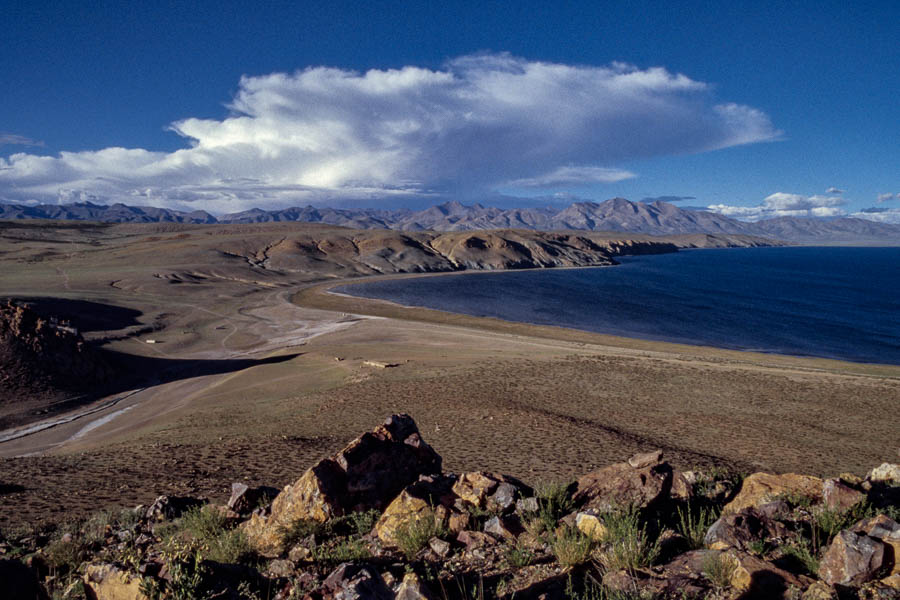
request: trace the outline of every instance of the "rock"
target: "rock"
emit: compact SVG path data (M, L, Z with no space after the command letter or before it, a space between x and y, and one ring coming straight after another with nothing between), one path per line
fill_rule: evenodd
M600 518L598 511L589 509L583 512L578 512L575 517L575 527L594 541L601 541L606 537L608 530Z
M483 472L469 472L461 475L453 487L453 492L464 501L474 506L494 512L505 512L511 510L514 506L517 498L531 494L532 490L522 482L510 476Z
M858 595L859 600L900 600L900 590L886 582L884 579L880 581L871 582L863 586Z
M499 516L495 516L486 522L483 529L485 533L491 534L498 538L513 541L521 534L524 530L519 520L515 517Z
M900 574L900 525L885 515L879 515L875 517L864 519L852 526L849 530L855 533L861 533L881 541L886 546L885 569L889 570L889 575Z
M820 563L819 575L822 580L831 585L850 585L857 586L872 579L884 565L885 553L885 548L882 542L866 535L845 530L838 533L831 544L827 548Z
M282 551L281 528L288 527L297 520L305 519L323 522L350 512L384 508L408 485L416 481L420 475L441 472L441 457L422 440L414 421L407 415L391 415L382 426L357 438L333 456L323 460L307 471L292 485L286 486L273 502L270 515L265 517L255 514L242 526L252 546L264 556L277 556Z
M731 578L731 587L741 592L748 598L790 598L790 589L802 590L807 587L810 582L808 578L797 576L777 567L771 563L745 552L734 550L730 550L724 555L734 562L735 568Z
M820 478L804 475L792 474L775 475L764 473L755 473L744 479L739 492L732 501L724 507L723 514L737 512L744 508L755 507L780 497L795 496L807 498L814 503L821 501L822 497L823 483Z
M288 559L295 563L304 562L310 559L312 552L306 545L298 544L292 547L288 553Z
M776 522L772 521L759 511L752 508L745 508L738 512L724 515L711 525L704 538L704 544L709 548L715 550L725 550L731 548L746 550L752 542L764 540L771 537L781 537L786 533L783 526Z
M881 580L881 583L886 586L894 589L900 591L900 573L896 573Z
M446 508L448 504L452 506L455 497L451 491L454 479L446 476L437 476L418 481L408 486L385 510L374 527L374 533L385 546L398 547L398 531L409 523L423 519L436 519L441 520L443 524L450 520L450 511Z
M296 568L294 563L290 560L281 559L277 559L269 562L267 570L268 574L275 577L289 577L293 575Z
M231 495L227 503L228 508L240 514L247 514L254 510L262 502L267 498L272 499L276 497L280 490L275 488L264 486L252 488L242 483L237 482L232 484Z
M436 537L429 539L429 547L434 554L441 558L446 558L450 553L451 547L449 542Z
M824 481L823 486L823 500L826 507L830 509L844 511L865 500L866 496L863 492L853 488L836 478L832 478Z
M662 458L663 454L662 450L655 450L650 452L636 454L628 459L627 463L633 468L638 469L656 465L662 462Z
M469 528L469 525L472 520L471 515L467 512L452 512L448 522L448 528L451 533L456 534Z
M688 502L693 496L693 487L691 481L690 483L681 471L673 471L672 483L670 491L670 496L672 499L684 502Z
M180 517L186 510L204 504L201 500L194 498L161 495L146 510L143 517L149 521L158 521L175 519Z
M883 464L869 472L866 479L871 482L888 485L900 485L900 464L883 463Z
M325 579L324 586L330 592L334 600L393 600L393 594L377 571L366 565L359 565L351 563L342 563Z
M464 531L457 536L456 540L465 546L467 551L493 545L496 544L496 540L491 536L482 532Z
M822 581L816 581L801 595L801 600L838 600L838 595L834 587Z
M112 564L90 564L86 568L83 580L87 596L96 600L151 600L140 591L142 578L136 575L129 574Z
M48 595L39 582L35 571L18 560L0 560L0 582L2 586L4 600L48 600Z
M395 595L395 600L431 600L434 598L427 587L414 572L410 573L406 573Z
M673 470L666 462L635 468L627 462L610 465L585 475L578 479L573 499L577 506L605 511L612 510L617 507L633 505L640 508L644 508L668 499L672 483ZM637 464L645 464L650 459L646 457L633 461Z
M532 496L530 497L519 499L516 503L516 512L520 514L531 513L536 513L539 509L539 504L537 498Z

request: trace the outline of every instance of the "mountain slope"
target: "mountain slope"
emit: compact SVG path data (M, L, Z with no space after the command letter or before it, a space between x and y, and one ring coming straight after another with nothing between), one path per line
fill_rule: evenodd
M151 207L132 207L121 204L106 206L86 202L67 205L0 205L0 219L65 219L122 222L222 223L241 224L276 222L300 222L319 223L361 229L389 229L407 231L470 231L492 229L523 229L545 231L603 231L639 233L653 235L714 234L759 236L795 243L833 243L900 244L900 226L849 218L828 219L785 217L751 223L739 221L713 212L684 209L663 201L646 203L614 198L603 202L577 202L566 207L524 208L504 209L476 204L467 206L454 200L419 211L402 210L338 209L311 206L272 210L253 209L216 218L203 211L183 212Z

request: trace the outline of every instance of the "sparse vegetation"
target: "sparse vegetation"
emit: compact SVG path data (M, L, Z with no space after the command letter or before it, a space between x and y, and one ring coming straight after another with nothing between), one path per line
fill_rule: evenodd
M551 544L551 551L561 566L572 567L586 563L590 559L594 544L593 540L576 528L563 524L554 535Z
M186 511L182 518L182 529L190 535L201 547L207 558L214 561L226 563L237 563L246 562L254 556L252 550L243 532L236 529L228 528L227 520L221 513L207 506L197 506Z
M410 559L427 545L430 539L446 535L446 530L436 517L433 510L427 510L399 526L397 530L397 539L400 550Z
M606 514L603 519L608 531L603 539L604 552L602 556L602 562L607 569L614 570L622 569L631 570L652 565L659 555L660 549L658 540L651 540L646 525L641 523L639 510L634 505L612 511Z
M811 543L804 539L780 547L782 556L801 568L807 573L813 576L818 575L819 565L819 560L815 552L811 547Z
M711 551L704 559L702 567L702 573L710 582L716 591L720 593L725 590L731 587L731 583L737 568L737 561L727 554L715 551Z
M686 540L691 549L698 549L704 547L704 539L709 527L718 519L718 513L714 508L702 506L693 509L690 503L683 508L678 508L677 512L678 518L678 531Z
M536 496L538 504L538 511L536 515L545 531L551 531L556 528L558 520L570 512L574 507L568 484L553 482L547 482L536 487Z
M529 565L535 560L535 552L521 543L518 542L508 547L505 554L507 564L514 568L521 568Z

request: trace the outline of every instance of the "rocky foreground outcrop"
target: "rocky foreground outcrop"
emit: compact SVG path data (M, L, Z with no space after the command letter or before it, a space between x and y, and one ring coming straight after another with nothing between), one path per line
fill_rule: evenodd
M827 479L791 474L757 473L741 477L726 473L683 472L667 463L660 451L646 452L586 474L573 482L531 486L513 477L491 472L445 473L439 455L424 441L410 416L397 414L312 467L281 491L235 484L227 506L188 498L160 497L148 507L102 515L75 526L0 539L0 587L11 600L54 597L104 600L173 598L371 599L400 600L499 598L695 598L724 599L777 598L802 600L900 598L900 465L885 462L863 478L847 474Z

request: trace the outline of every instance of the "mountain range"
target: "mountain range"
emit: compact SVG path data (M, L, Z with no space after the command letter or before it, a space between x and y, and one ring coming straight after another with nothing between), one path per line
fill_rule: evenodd
M342 209L309 206L270 210L255 209L216 217L205 211L186 212L147 206L130 206L119 203L108 206L86 202L63 205L26 205L0 204L0 219L59 219L110 222L166 222L204 224L222 223L303 222L322 223L360 229L390 229L408 231L464 231L488 229L522 229L547 231L572 230L627 232L655 235L691 234L736 234L760 236L793 243L812 244L900 244L900 226L849 217L839 218L782 217L752 222L742 222L714 212L681 208L664 201L634 202L619 197L601 202L577 202L565 207L523 208L504 209L477 204L467 205L451 201L422 210Z

